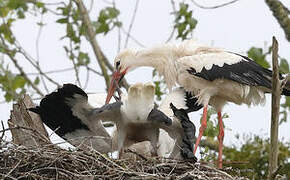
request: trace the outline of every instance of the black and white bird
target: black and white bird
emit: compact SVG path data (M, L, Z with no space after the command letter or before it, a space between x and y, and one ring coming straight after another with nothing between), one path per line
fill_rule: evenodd
M122 96L122 102L115 102L100 107L100 102L104 102L105 98L105 94L89 96L80 88L71 84L66 84L61 88L42 99L39 106L29 109L40 115L43 122L58 135L73 145L81 149L88 149L92 148L102 153L112 152L132 145L139 142L149 141L154 150L150 154L166 157L171 156L165 153L171 152L173 148L182 146L182 138L187 137L193 138L191 134L195 134L195 129L187 128L187 132L182 131L182 124L188 124L188 119L184 118L184 114L180 119L173 117L173 111L170 108L169 102L174 102L179 109L175 108L174 112L185 111L185 113L202 108L194 104L196 100L182 89L178 89L172 92L175 94L167 97L174 97L175 101L164 101L165 103L160 110L154 108L154 95L155 87L150 84L143 84L139 83L130 87L127 95ZM108 134L101 121L109 121L114 122L117 128L112 137ZM160 149L165 147L164 142L168 142L169 140L172 144L169 149L162 151ZM160 133L160 128L170 131L169 135ZM180 149L175 148L175 158ZM88 102L88 98L93 106L99 106L99 108L93 107ZM193 156L187 151L188 159ZM178 139L179 144L175 144L175 139ZM184 149L191 149L185 145ZM169 118L165 113L172 115ZM141 146L141 150L147 148ZM172 123L175 124L169 129ZM171 134L178 131L178 134ZM161 110L164 110L164 114Z
M124 76L128 72L140 66L149 66L155 68L160 75L163 76L169 90L177 84L184 88L187 92L192 92L198 100L197 103L204 106L202 122L199 131L199 135L196 141L194 152L195 153L204 131L207 125L206 118L208 105L213 106L218 113L219 135L218 134L219 146L218 167L222 168L222 147L224 134L221 111L227 102L232 102L239 105L241 104L254 105L263 104L265 101L265 93L271 92L271 85L272 71L262 67L247 57L239 54L226 51L222 49L202 45L193 40L185 41L180 44L166 44L147 49L137 50L127 49L118 54L115 59L114 66L115 70L112 79L106 102L110 100L118 83ZM290 82L284 82L285 86L283 88L282 95L290 96ZM280 80L283 81L284 77L280 76Z

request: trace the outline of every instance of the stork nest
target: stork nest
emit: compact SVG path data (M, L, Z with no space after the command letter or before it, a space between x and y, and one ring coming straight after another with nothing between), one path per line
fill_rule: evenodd
M134 160L130 159L113 159L96 151L71 151L62 149L55 145L51 145L35 148L27 148L22 146L2 144L0 147L0 175L1 179L68 179L150 179L246 179L239 177L233 177L222 171L206 165L198 164L193 164L190 162L180 161L167 159L149 158L142 156Z

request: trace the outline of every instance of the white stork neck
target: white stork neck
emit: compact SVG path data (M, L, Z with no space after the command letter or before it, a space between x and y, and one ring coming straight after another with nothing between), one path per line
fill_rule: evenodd
M161 76L164 76L164 78L169 89L172 89L173 86L175 86L177 78L177 70L175 66L175 61L178 57L176 53L172 49L172 47L168 47L164 48L164 47L160 48L156 47L158 48L154 48L147 50L142 50L137 52L133 63L132 64L133 69L134 67L147 66L155 68Z

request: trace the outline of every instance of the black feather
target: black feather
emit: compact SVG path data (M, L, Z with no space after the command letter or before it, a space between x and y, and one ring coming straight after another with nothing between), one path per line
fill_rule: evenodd
M182 157L186 160L188 160L194 163L197 162L197 159L193 153L194 145L194 141L195 137L196 129L195 125L190 121L186 110L181 108L182 109L178 109L171 103L170 102L170 106L175 116L180 120L183 130L184 134L182 138L181 153Z
M202 107L203 109L203 105L198 105L197 102L198 99L194 96L193 96L191 92L185 92L185 98L186 106L189 108L185 110L188 112L186 113L188 113L200 110Z
M41 101L39 106L35 108L30 108L29 110L36 113L40 115L42 121L58 135L62 137L66 134L74 131L78 129L82 129L89 130L88 126L83 123L80 119L74 116L70 106L66 102L68 98L74 98L74 94L78 94L88 99L87 94L81 89L75 85L71 84L64 84L62 88L58 89L57 91L45 96Z

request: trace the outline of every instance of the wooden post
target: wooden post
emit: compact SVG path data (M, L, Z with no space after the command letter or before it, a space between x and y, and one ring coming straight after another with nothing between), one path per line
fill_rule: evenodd
M273 37L272 48L272 64L273 68L272 85L272 105L271 124L270 143L269 164L269 174L268 178L270 179L274 179L273 175L276 170L278 166L278 132L279 116L280 98L281 94L281 90L279 78L278 54L278 43L275 37Z

